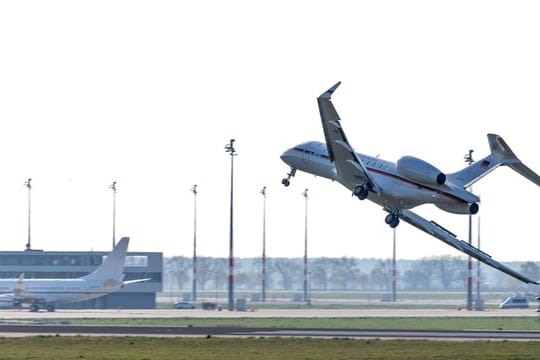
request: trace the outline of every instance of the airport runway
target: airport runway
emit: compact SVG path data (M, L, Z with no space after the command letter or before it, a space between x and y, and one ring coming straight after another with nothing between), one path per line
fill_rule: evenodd
M362 339L378 338L383 339L435 339L458 340L515 340L540 341L540 331L492 331L476 330L454 331L392 330L338 329L255 328L232 326L206 327L135 326L111 326L69 325L69 319L82 318L154 318L197 317L213 318L288 317L437 317L539 317L540 314L531 309L468 311L431 309L263 309L250 312L160 309L162 310L58 310L52 313L46 312L32 313L26 310L8 310L0 311L0 336L7 337L19 336L52 335L133 336L215 336L238 337L324 337L329 338L342 337Z
M507 340L540 341L540 331L495 331L473 330L455 331L391 330L336 329L305 329L233 327L167 327L145 326L89 326L48 324L50 325L30 324L23 325L17 324L0 324L0 336L12 337L19 336L54 335L112 336L158 336L162 337L187 336L201 336L205 337L212 336L235 337L303 337L377 339L422 339L445 340Z
M394 317L536 317L540 318L540 314L533 309L497 309L482 311L475 311L440 309L306 309L256 309L252 311L206 311L198 309L189 310L169 309L128 309L124 310L104 309L78 310L64 310L60 309L54 312L41 311L33 314L27 310L0 310L0 319L53 319L88 318L159 318L182 317L225 318L292 317Z

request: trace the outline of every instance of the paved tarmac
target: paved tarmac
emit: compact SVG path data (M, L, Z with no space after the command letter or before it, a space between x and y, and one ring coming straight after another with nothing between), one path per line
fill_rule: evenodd
M376 330L354 329L310 329L239 327L180 327L158 326L117 326L83 325L62 325L52 323L50 324L0 324L0 336L7 337L18 337L42 335L73 335L96 336L149 336L172 337L206 337L211 336L234 337L319 337L323 338L390 339L416 339L449 340L505 340L540 341L540 331L519 331L453 330Z
M208 311L197 309L190 310L170 309L119 309L65 310L59 309L54 312L30 312L26 309L20 310L0 310L0 319L41 319L98 318L157 318L180 317L223 318L236 318L291 317L400 317L536 317L540 318L540 314L533 309L493 309L482 311L452 310L444 309L308 309L256 309L252 311Z
M407 317L538 317L540 314L533 309L493 310L479 311L428 309L264 309L244 312L232 311L177 310L173 309L144 310L58 310L54 312L41 312L33 313L26 310L0 310L0 337L32 336L48 334L98 336L211 336L244 337L276 336L281 337L324 337L329 338L342 337L362 339L428 339L451 340L529 340L540 341L540 331L442 331L396 330L332 329L310 329L225 327L180 327L158 326L82 326L69 324L69 319L80 318L163 318L186 317L216 318L265 317ZM61 323L63 318L67 324Z

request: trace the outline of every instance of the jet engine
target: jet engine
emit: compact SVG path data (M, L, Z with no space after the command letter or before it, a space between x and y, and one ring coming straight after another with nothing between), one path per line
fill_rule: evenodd
M465 203L456 203L452 204L448 203L435 203L436 206L445 211L456 214L468 214L473 215L479 212L479 205L476 203L467 203L463 202Z
M397 169L400 175L410 180L427 185L443 185L446 180L446 175L432 165L423 160L410 156L402 156L397 162Z

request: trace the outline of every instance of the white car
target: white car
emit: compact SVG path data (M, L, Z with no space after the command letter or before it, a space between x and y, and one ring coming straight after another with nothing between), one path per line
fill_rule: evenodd
M183 302L177 302L174 304L174 308L177 309L194 309L196 308L195 305L189 302L185 302L181 301Z

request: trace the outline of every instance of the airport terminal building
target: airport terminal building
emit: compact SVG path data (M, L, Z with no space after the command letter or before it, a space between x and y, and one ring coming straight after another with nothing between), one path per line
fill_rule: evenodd
M56 308L87 309L152 309L156 307L156 293L161 292L162 288L163 254L156 252L127 252L124 271L125 275L124 280L131 280L149 278L149 281L126 285L118 291L95 299L71 304L59 304ZM0 252L0 279L17 278L24 272L24 279L37 278L77 278L90 273L98 267L110 252L63 252L48 252L40 250L27 250L25 251L6 251Z

